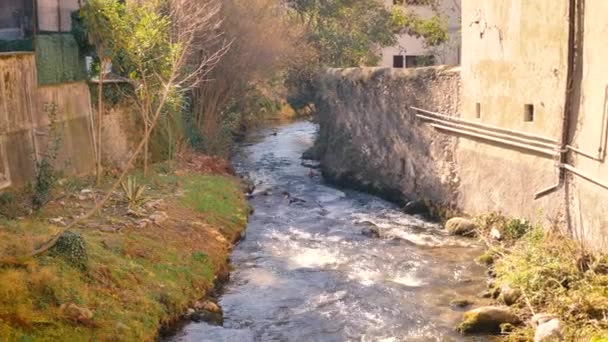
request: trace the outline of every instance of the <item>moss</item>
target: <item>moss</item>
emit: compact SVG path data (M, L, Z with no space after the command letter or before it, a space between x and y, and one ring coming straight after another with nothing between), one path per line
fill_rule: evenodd
M477 329L479 318L477 313L473 311L470 311L465 313L463 317L463 321L457 326L456 330L462 333L476 333L480 332Z

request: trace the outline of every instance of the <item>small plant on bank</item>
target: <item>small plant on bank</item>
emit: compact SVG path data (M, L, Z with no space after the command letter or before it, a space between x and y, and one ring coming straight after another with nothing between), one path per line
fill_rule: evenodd
M88 256L84 240L80 234L73 232L67 231L58 239L51 251L53 253L64 258L69 264L83 271L87 269L88 265Z
M121 182L121 186L123 194L123 198L124 202L128 204L128 209L136 210L150 200L145 194L146 187L138 182L137 178L132 176L128 176L125 181Z
M44 110L47 114L50 120L49 139L47 149L41 156L41 158L36 160L36 174L32 204L35 210L39 210L49 201L52 190L58 178L53 164L57 158L60 145L61 139L57 126L57 113L58 107L56 103L50 103L45 105Z

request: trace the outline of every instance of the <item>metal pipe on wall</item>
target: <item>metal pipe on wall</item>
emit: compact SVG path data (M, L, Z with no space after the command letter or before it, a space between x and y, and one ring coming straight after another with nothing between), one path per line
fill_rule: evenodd
M569 139L569 134L572 111L572 93L574 85L575 56L576 50L576 21L577 9L576 11L577 0L568 0L568 29L567 62L566 81L565 94L564 109L562 121L562 134L560 146L560 158L558 166L568 163L568 155L569 149L567 148ZM565 168L559 167L559 171L558 180L556 184L534 194L534 199L538 199L556 191L564 185L566 176ZM568 199L566 199L566 208L568 205Z
M467 136L483 139L506 145L530 151L542 154L548 156L552 158L559 156L559 153L554 150L540 148L504 139L494 137L481 133L476 133L443 125L437 124L431 124L431 126L438 129L452 132Z
M542 136L525 132L514 130L504 128L500 127L462 119L456 117L443 114L436 112L430 111L416 107L409 107L416 111L436 116L445 120L452 121L475 127L478 127L500 133L509 134L529 139L537 140L541 141L545 143L550 143L557 144L558 142L556 140Z
M439 119L424 115L420 114L416 114L417 117L427 121L431 121L450 126L453 126L457 128L461 128L482 134L487 135L493 136L499 138L510 140L515 140L515 141L523 144L530 145L547 148L553 150L557 150L557 143L546 143L533 140L525 138L522 138L512 135L494 132L489 130L472 127L446 120Z
M582 171L569 164L561 164L560 167L562 169L570 172L580 177L601 187L608 190L608 184L599 179L592 176L586 174Z

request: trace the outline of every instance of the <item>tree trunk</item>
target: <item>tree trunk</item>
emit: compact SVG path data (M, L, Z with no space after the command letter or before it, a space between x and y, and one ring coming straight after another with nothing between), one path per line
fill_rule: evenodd
M98 85L97 122L97 137L96 156L97 160L96 171L96 183L98 187L101 183L102 173L102 132L102 127L104 106L103 99L103 83L104 79L105 61L100 54L100 68L101 68L98 79Z
M144 144L144 160L143 171L144 177L146 177L148 173L148 158L149 138L149 130L150 128L148 122L144 122L144 130L145 128L144 135L145 139Z

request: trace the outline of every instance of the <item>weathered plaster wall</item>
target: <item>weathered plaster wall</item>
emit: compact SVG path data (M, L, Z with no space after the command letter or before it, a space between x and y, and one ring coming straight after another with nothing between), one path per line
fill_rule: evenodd
M6 155L4 166L9 173L12 186L18 186L32 180L35 174L35 161L45 154L50 138L59 140L59 148L56 166L67 175L77 175L89 173L94 169L94 150L90 122L91 110L88 86L83 82L67 83L41 87L37 86L35 55L30 53L0 55L0 137L2 154ZM49 134L50 115L49 105L56 104L56 113L57 135L52 137Z
M420 106L444 112L456 112L459 107L459 96L460 78L457 70L441 68L393 69L387 68L330 70L319 82L319 96L317 102L320 115L319 150L325 175L339 182L357 185L373 191L381 192L395 200L403 201L409 199L422 198L447 205L455 204L458 180L455 174L453 148L454 138L436 133L430 127L423 125L416 119L410 106Z
M571 144L595 158L589 158L577 153L571 153L570 163L587 174L600 180L608 185L608 163L606 159L608 120L608 52L605 46L605 42L608 35L608 26L597 24L604 22L608 11L608 2L603 0L586 0L579 5L580 12L581 28L578 39L582 44L582 53L577 63L578 70L575 74L575 82L580 83L575 100L576 110L572 119ZM567 188L570 205L568 216L572 227L572 233L604 249L608 247L608 190L600 187L576 176L570 174L567 184Z
M463 119L508 129L530 133L557 141L561 140L562 119L564 111L567 62L568 22L567 1L501 1L467 0L462 3L462 46L462 106L460 114ZM462 208L472 213L500 210L507 214L525 217L537 221L562 220L563 206L562 194L555 194L533 201L534 193L557 183L557 171L553 158L494 143L466 138L459 138L456 155L459 165L461 204ZM524 109L526 104L534 105L534 118L531 122L524 119Z
M128 161L132 156L133 152L142 136L142 127L137 121L137 112L126 104L122 104L109 109L105 115L102 130L103 152L104 165L121 169L125 168Z

